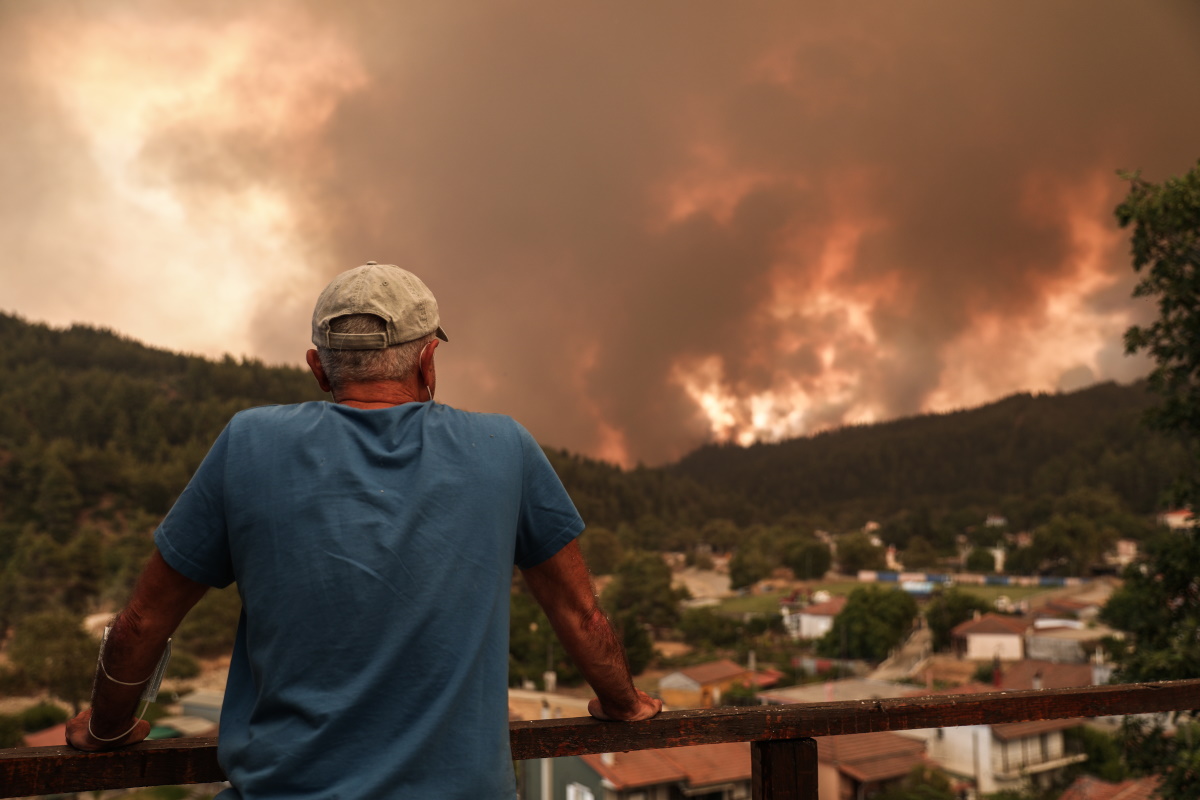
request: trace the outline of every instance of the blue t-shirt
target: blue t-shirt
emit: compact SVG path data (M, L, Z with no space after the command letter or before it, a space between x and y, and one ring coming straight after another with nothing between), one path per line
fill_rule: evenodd
M526 569L548 559L582 531L583 523L540 448L524 428L506 416L463 412L442 404L412 403L375 411L318 402L248 410L233 417L154 536L166 562L192 580L221 588L236 580L243 604L220 723L219 760L233 786L222 798L515 798L507 722L508 622L512 564Z

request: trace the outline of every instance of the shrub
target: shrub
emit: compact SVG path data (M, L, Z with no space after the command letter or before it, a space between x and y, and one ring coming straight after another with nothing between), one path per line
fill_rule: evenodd
M21 727L26 732L37 732L64 722L69 718L69 714L63 709L55 704L43 701L27 709L19 715Z

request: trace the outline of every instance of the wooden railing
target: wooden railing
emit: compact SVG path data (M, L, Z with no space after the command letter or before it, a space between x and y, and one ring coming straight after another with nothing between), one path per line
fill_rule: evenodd
M1016 691L981 694L665 712L652 720L635 723L607 723L585 718L555 719L513 723L510 728L513 758L517 760L743 741L751 742L753 798L764 800L817 800L817 752L814 737L844 734L1200 709L1200 679L1194 680L1053 690ZM150 741L123 750L91 754L78 752L64 746L0 750L0 797L8 797L163 785L217 782L225 779L216 759L216 738Z

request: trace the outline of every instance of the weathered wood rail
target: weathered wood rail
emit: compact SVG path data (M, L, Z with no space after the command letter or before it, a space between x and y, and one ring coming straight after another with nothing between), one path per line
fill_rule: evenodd
M518 722L510 726L513 758L517 760L743 741L752 742L753 796L762 800L816 800L816 737L842 734L1200 709L1200 679L1193 680L1053 690L1014 691L980 694L664 712L653 720L624 724L580 718ZM225 780L216 758L216 738L161 740L106 753L80 753L64 746L0 750L0 798L161 785L215 782Z

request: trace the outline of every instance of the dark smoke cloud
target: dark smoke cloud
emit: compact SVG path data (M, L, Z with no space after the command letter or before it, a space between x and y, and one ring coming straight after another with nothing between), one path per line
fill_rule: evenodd
M513 413L546 443L615 458L661 462L719 434L769 437L977 401L1026 388L1071 389L1097 379L1132 378L1145 366L1120 354L1119 329L1147 311L1128 300L1132 277L1110 210L1123 192L1114 169L1140 167L1153 179L1180 172L1195 163L1200 122L1200 8L1188 3L1060 2L1049 4L877 1L851 4L654 3L578 7L552 3L275 5L251 10L232 4L188 12L166 4L123 5L126 12L216 33L234 22L294 30L291 38L268 40L221 89L249 112L287 85L268 65L296 58L288 42L307 36L340 42L354 63L329 62L357 78L331 82L329 114L300 132L247 120L217 125L204 104L175 106L155 125L137 160L144 180L171 191L193 214L215 218L254 186L286 195L294 215L292 279L263 283L245 343L227 347L294 362L303 347L308 303L327 276L369 259L399 262L421 273L439 297L451 343L438 352L443 398L460 406ZM75 133L52 112L42 113L16 68L0 77L19 102L0 136L39 163L64 170L71 192L86 190L88 167L57 158ZM50 121L45 141L28 142L23 120ZM24 215L10 195L0 198L10 220ZM35 197L61 199L63 191L38 186Z

